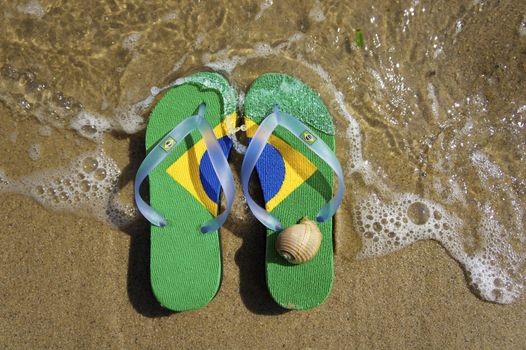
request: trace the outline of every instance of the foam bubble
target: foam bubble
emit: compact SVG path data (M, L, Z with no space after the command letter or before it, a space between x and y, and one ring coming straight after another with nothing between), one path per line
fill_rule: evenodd
M427 89L428 91L428 97L431 101L431 105L432 113L435 118L439 118L439 105L437 97L435 91L435 89L432 83L428 83Z
M456 22L455 27L455 34L458 34L463 30L464 26L464 21L463 23L462 19L458 19Z
M41 146L38 144L31 144L28 150L28 153L31 160L35 161L41 158Z
M430 215L429 208L424 203L417 201L409 205L406 212L407 217L416 225L423 225L429 221ZM437 215L441 217L441 214Z
M112 128L111 122L107 119L99 115L93 114L86 111L81 111L72 119L70 123L70 127L75 130L81 135L85 137L96 141L101 142L103 137L104 133L110 131Z
M323 22L326 18L324 14L322 7L321 9L321 4L319 0L316 0L314 5L312 9L311 9L309 13L309 17L316 22Z
M526 36L526 15L525 15L522 20L519 26L518 30L520 35L522 36Z
M229 56L229 49L224 49L219 51L214 54L214 60L211 55L207 53L202 55L202 61L204 65L212 69L225 71L228 73L232 73L235 68L239 65L245 64L248 61L256 58L267 57L273 55L278 55L288 48L294 43L300 40L304 37L304 33L293 33L286 41L274 46L262 42L256 43L252 52L241 56L237 55Z
M226 53L219 55L225 57L215 61L209 61L205 54L202 59L206 66L211 68L215 70L224 71L230 74L239 64L244 64L249 59L244 56L234 56L230 58L227 58Z
M120 174L120 170L112 159L101 151L97 151L84 154L72 161L69 167L60 169L37 172L30 175L21 177L15 180L10 180L0 170L0 190L5 193L7 192L16 193L32 197L43 206L52 210L69 212L83 216L92 216L115 227L121 227L128 224L136 218L137 214L134 206L122 204L117 198L118 192L117 184Z
M244 125L234 128L233 129L231 125L236 123L233 123L227 122L227 135L232 141L234 150L239 154L245 154L247 149L247 146L241 143L237 138L236 133L240 131L244 131L246 130L246 126Z
M8 184L9 186L9 181L7 177L2 169L0 169L0 193L5 191L5 190Z
M122 44L123 48L124 48L131 51L135 50L136 46L137 46L140 39L142 35L140 35L142 34L137 32L131 34L124 39Z
M173 73L176 72L182 67L186 60L189 54L190 53L185 53L174 65L172 68L171 72Z
M63 94L61 91L50 88L46 82L41 81L32 70L18 69L10 65L4 65L0 71L2 79L0 79L0 100L6 104L13 107L15 112L21 115L30 115L36 118L41 124L53 126L57 128L62 128L69 124L70 119L80 112L83 108L82 104L72 97Z
M17 10L23 13L40 18L44 16L44 10L41 5L39 1L35 0L30 0L29 2L17 6Z
M450 120L465 120L464 125L454 129L451 135L440 139L449 151L443 158L435 160L433 167L437 173L448 174L453 159L464 159L462 166L475 174L480 180L480 186L503 201L497 205L505 207L500 215L483 192L480 197L473 198L472 190L460 175L454 172L442 183L438 177L433 180L432 187L445 204L463 208L469 214L461 218L454 215L440 204L415 194L394 192L377 177L371 176L369 183L378 189L381 196L371 193L359 197L353 204L354 224L362 239L362 248L359 258L381 256L398 250L419 240L437 240L465 270L471 289L483 299L500 303L511 303L519 297L523 289L524 279L520 269L525 259L511 242L525 242L523 206L511 184L516 182L470 139L481 128L468 116L486 113L488 109L488 101L481 93L453 103L446 111ZM382 68L378 71L371 68L369 72L381 90L388 90L395 85L396 91L388 94L400 99L391 105L400 107L410 115L414 113L411 101L413 92L395 73L393 65L387 66L381 64ZM351 143L351 163L355 158L364 163L361 145L362 139L359 125L349 113L344 113L352 126L347 133ZM434 86L429 82L427 91L434 117L439 117L439 105ZM350 165L349 173L370 174L370 168L363 169ZM519 108L509 119L505 118L507 125L515 126L514 115L520 115ZM434 37L434 48L442 51L439 39ZM380 114L386 111L377 105ZM473 226L477 227L474 232L469 231ZM327 79L327 74L323 73L321 77ZM508 221L506 228L502 221Z
M255 15L255 20L257 20L262 16L264 12L270 8L273 4L273 0L265 0L261 3L260 4L260 8L259 12Z
M139 102L126 108L122 108L118 109L115 117L114 122L113 128L119 131L125 132L127 134L134 134L141 130L145 128L145 124L144 120L141 115L148 109L153 100L154 95L151 95L145 100Z
M272 55L273 51L274 50L270 44L262 42L255 44L254 48L256 55L260 56L261 57L266 57L270 55Z
M448 212L443 206L414 194L396 194L372 170L370 163L363 158L362 139L360 125L347 109L342 93L336 89L328 72L319 65L310 63L298 55L303 64L315 71L333 94L342 114L349 122L347 133L351 146L349 150L350 158L348 173L360 173L367 184L374 185L379 191L392 197L390 201L381 199L373 193L354 204L355 224L362 237L363 246L359 257L380 256L400 249L418 240L434 239L440 242L448 251L465 269L470 277L468 280L473 290L484 299L500 303L511 303L522 293L524 279L519 270L524 260L513 249L510 243L511 236L516 235L524 242L523 213L518 201L512 189L504 185L506 180L502 180L502 172L493 164L488 164L488 159L477 152L473 154L472 161L480 163L479 167L485 175L479 174L483 180L489 175L494 181L501 179L499 184L491 187L509 195L510 204L517 209L512 209L516 231L508 233L499 222L496 215L488 215L491 210L489 204L477 231L478 236L482 239L482 247L472 255L466 248L462 233L465 225L462 220ZM393 104L409 115L414 115L414 109L406 102L414 99L414 93L405 83L403 78L394 73L394 64L390 62L391 68L384 66L382 70L385 74L386 80L377 72L376 79L381 88L396 86L396 90L389 96L397 96ZM466 190L453 175L448 182L451 189L450 202L458 202L467 205ZM466 99L467 105L477 113L484 113L487 109L487 100L479 95ZM468 120L460 132L464 137L470 133L474 126ZM496 262L497 257L501 257L501 261Z
M0 74L3 79L0 80L0 100L10 106L19 107L15 112L33 116L42 124L38 133L43 136L49 136L51 132L51 127L62 129L68 126L82 136L98 143L102 142L104 133L115 131L133 134L144 129L144 121L141 115L150 107L153 102L155 95L150 95L143 100L129 106L115 108L112 115L106 116L86 110L80 102L75 99L49 87L45 82L39 81L35 73L31 71L17 69L9 65L4 65L0 70ZM169 86L159 89L158 93Z
M177 13L176 11L172 11L167 13L161 18L162 23L163 22L168 22L173 20L177 18Z

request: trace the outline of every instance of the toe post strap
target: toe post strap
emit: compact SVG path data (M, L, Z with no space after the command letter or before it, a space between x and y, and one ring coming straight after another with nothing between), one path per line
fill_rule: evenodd
M146 178L168 155L172 151L183 141L186 136L196 129L199 130L205 142L214 171L223 189L227 203L225 211L216 217L201 225L200 229L202 233L206 233L213 232L223 225L231 209L234 196L234 180L226 158L216 138L212 129L204 117L206 107L204 103L199 105L198 115L193 115L185 119L164 136L152 149L141 164L137 172L134 185L134 196L137 207L141 214L152 224L156 226L163 227L169 224L164 216L144 201L141 196L139 190L142 183Z
M317 134L308 127L297 118L280 110L276 104L272 113L267 116L260 124L247 149L242 166L241 175L243 190L248 206L259 221L268 228L275 231L280 231L284 228L279 220L256 203L249 194L248 185L251 175L265 147L270 136L276 127L281 126L285 128L301 141L314 153L321 159L326 162L338 177L338 189L336 195L320 209L315 220L320 224L332 217L342 202L344 190L344 181L343 172L340 164L334 153Z

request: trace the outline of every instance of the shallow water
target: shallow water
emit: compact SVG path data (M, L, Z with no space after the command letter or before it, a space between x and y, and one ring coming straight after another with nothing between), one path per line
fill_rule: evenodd
M226 6L217 1L143 3L112 1L102 4L32 0L1 3L0 108L2 159L0 163L0 193L18 193L32 198L48 209L86 216L122 228L139 220L132 202L131 179L141 159L144 123L156 96L178 78L202 69L213 69L225 74L241 95L258 75L272 70L298 76L319 92L336 122L338 156L347 174L347 189L343 210L336 219L343 223L335 233L339 255L351 260L383 256L421 240L437 240L462 267L471 290L482 299L503 304L513 303L523 292L526 251L525 221L526 128L526 3L509 1L355 1L261 2L235 1ZM240 193L232 216L240 231L251 220ZM364 33L365 47L359 47L354 40L357 29ZM348 240L344 235L357 235L359 239ZM242 140L236 152L243 153Z

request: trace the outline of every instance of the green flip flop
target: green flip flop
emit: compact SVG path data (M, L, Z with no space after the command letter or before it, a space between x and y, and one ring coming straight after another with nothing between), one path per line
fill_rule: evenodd
M218 291L221 279L221 255L218 229L224 222L232 204L234 187L232 174L226 160L233 144L227 132L235 127L237 98L235 91L220 74L201 72L178 80L176 86L167 91L151 113L147 127L145 144L148 154L138 170L135 183L135 200L140 211L151 223L151 257L150 261L151 283L154 294L162 306L175 311L182 311L200 308L209 303ZM147 176L149 178L150 206L143 201L139 193L139 186ZM221 187L227 200L227 208L222 214L218 215Z
M333 226L331 218L340 204L343 196L343 174L339 163L334 154L335 141L333 122L327 109L317 94L300 80L284 74L269 73L261 76L251 85L244 102L245 122L249 144L242 167L242 183L248 205L256 217L267 227L266 252L266 277L269 290L274 300L283 307L290 309L308 309L320 305L329 296L333 283ZM278 238L298 230L306 231L305 235L296 236L298 252L305 249L307 257L295 256L284 248L276 245ZM252 199L248 191L249 178L254 168L257 172L265 203L265 209L258 206ZM287 230L290 226L298 224L305 217L310 218L307 226L295 226ZM321 232L321 245L311 233L316 231L316 226ZM334 171L338 176L338 192L334 197ZM317 253L309 251L311 245L319 246ZM296 263L310 257L312 259L300 264Z

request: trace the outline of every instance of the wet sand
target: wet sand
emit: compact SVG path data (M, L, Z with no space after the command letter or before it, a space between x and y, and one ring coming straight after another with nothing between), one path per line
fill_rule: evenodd
M0 238L2 248L2 310L0 343L4 349L33 348L317 348L462 348L470 349L491 348L521 348L525 346L526 302L524 296L513 305L505 306L481 301L467 288L462 270L437 243L429 242L418 243L400 252L382 258L357 261L336 255L334 292L323 305L310 311L287 312L275 305L267 292L264 281L263 240L261 232L230 233L228 222L222 233L224 272L221 289L214 300L205 308L193 312L171 313L157 305L149 286L148 263L149 242L145 224L140 224L126 232L112 230L89 219L72 217L46 211L31 200L20 196L5 196L2 205L3 233ZM338 222L340 232L351 230L342 223ZM342 245L351 243L339 240Z
M353 230L347 200L335 218L335 279L333 293L320 307L306 311L287 311L275 304L266 289L264 271L264 233L253 217L240 221L230 217L221 232L224 271L221 289L209 306L192 312L174 313L162 308L153 297L149 282L149 246L148 227L142 219L123 230L116 230L90 219L46 210L29 198L17 195L5 195L1 204L4 231L1 236L3 281L1 289L3 313L0 322L2 348L232 348L352 348L361 349L382 348L413 349L458 348L474 349L487 348L522 348L526 343L526 299L524 295L512 305L500 305L480 300L468 288L463 270L437 242L419 242L401 251L381 258L356 260L361 240ZM233 154L232 167L235 173L242 156ZM17 159L6 154L8 163ZM118 163L127 162L123 154Z
M69 124L75 113L86 110L119 124L119 110L145 98L153 86L162 86L195 70L218 68L242 92L263 71L280 71L298 76L318 91L335 118L338 158L344 166L351 162L352 146L347 133L348 123L336 98L339 92L362 129L364 154L393 192L409 191L444 204L444 199L432 190L435 183L457 176L465 181L468 205L453 202L446 208L466 221L467 236L478 228L479 204L489 200L497 209L503 223L513 228L514 211L497 200L471 170L463 171L468 155L429 146L428 141L452 140L470 117L478 129L497 127L497 136L491 139L483 133L465 143L488 152L505 171L520 180L524 178L523 129L507 132L497 124L503 115L510 116L526 101L526 37L518 33L526 8L521 2L400 2L359 0L292 3L235 1L225 7L221 2L177 3L155 2L147 6L141 2L94 4L75 1L59 4L48 0L2 4L0 66L0 229L0 349L56 348L193 348L210 348L507 349L526 348L526 295L522 294L514 303L505 306L483 300L470 288L465 271L436 240L419 241L387 256L358 259L364 237L353 221L354 200L375 186L367 185L357 172L345 180L348 190L335 221L335 276L333 292L322 306L308 311L287 311L274 304L265 286L263 228L245 211L239 185L234 210L221 232L224 275L219 293L207 307L192 312L172 313L157 304L149 284L149 239L147 222L137 217L119 229L96 219L87 205L59 211L53 201L40 203L16 190L3 190L3 174L11 180L48 170L62 169L78 156L98 149L111 157L122 172L116 180L120 199L131 206L133 176L144 155L144 131L115 129L95 141L79 135ZM484 96L482 107L462 106L456 115L446 110L468 96ZM517 208L523 210L526 202L522 182L514 182L508 187L518 194ZM368 52L352 46L355 29L364 31ZM443 153L452 154L451 170L437 171ZM26 74L18 83L5 74L6 65ZM237 179L242 155L232 152L231 165ZM38 143L41 152L33 159L27 149ZM43 93L35 93L35 80L47 84ZM524 244L517 243L519 253L524 254ZM40 130L50 126L50 136ZM29 72L37 77L27 81ZM148 109L140 117L147 119Z

